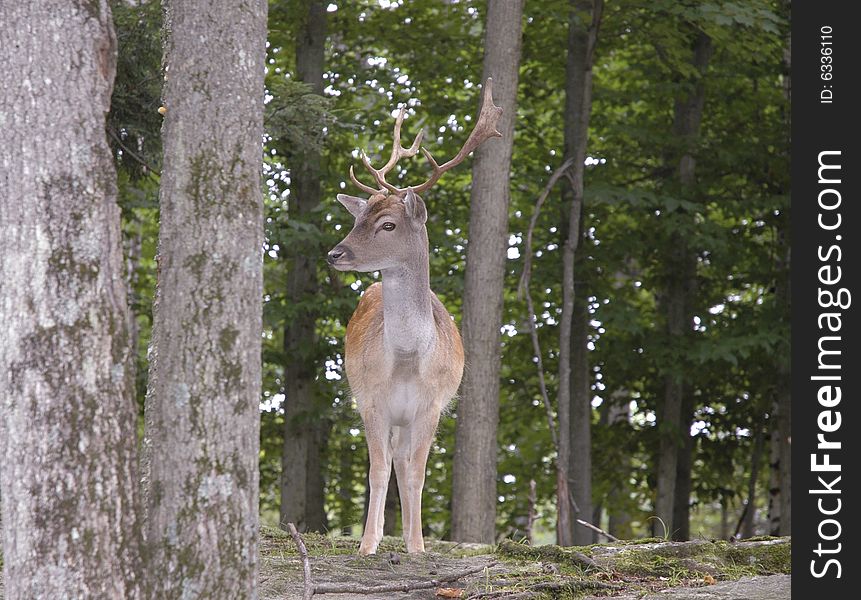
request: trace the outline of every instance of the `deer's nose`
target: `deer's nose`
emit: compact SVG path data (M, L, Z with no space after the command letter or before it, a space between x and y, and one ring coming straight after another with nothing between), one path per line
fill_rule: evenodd
M347 254L346 249L341 246L337 246L329 252L327 256L327 262L330 264L334 264L339 259Z

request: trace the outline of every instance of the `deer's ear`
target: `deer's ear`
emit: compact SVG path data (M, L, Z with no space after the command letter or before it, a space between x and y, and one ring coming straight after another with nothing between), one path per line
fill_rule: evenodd
M419 225L423 225L427 220L427 212L426 207L422 199L416 194L412 188L408 188L405 196L403 200L406 209L406 213L413 223Z
M363 211L367 204L367 200L361 198L343 194L338 194L337 199L354 217L358 218Z

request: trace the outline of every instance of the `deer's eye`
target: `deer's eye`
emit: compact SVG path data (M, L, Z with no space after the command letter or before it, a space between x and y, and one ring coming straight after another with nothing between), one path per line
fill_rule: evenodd
M385 231L390 231L394 230L396 226L394 223L390 222L386 222L382 225L382 229L387 230Z

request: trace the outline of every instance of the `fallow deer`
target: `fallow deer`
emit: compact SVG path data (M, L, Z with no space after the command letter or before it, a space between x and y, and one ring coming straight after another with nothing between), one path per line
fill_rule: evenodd
M377 188L360 183L350 167L350 178L357 187L370 195L368 199L342 194L336 197L355 218L354 228L328 255L329 265L340 271L381 272L382 281L369 286L348 323L345 342L345 366L348 381L364 425L370 460L370 495L365 529L358 553L374 554L383 535L384 504L393 462L401 500L403 534L408 553L424 552L421 517L421 502L428 456L440 417L459 387L465 362L459 330L440 300L430 288L426 205L420 195L432 187L442 174L460 163L486 139L502 135L495 128L503 109L493 104L490 79L486 80L482 109L472 133L456 156L440 166L421 144L421 130L410 148L402 148L400 138L405 109L401 109L395 122L392 155L383 168L375 169L363 152L362 163L375 179ZM397 188L384 179L400 159L414 156L420 149L434 171L427 181L415 187Z

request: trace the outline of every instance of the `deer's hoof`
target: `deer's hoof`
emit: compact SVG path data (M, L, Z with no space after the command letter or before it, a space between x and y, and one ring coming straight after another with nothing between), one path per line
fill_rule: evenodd
M366 543L363 541L360 545L359 552L358 550L359 555L371 555L376 554L377 544L375 543Z

